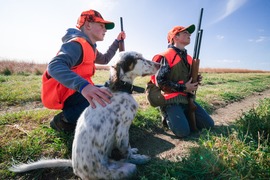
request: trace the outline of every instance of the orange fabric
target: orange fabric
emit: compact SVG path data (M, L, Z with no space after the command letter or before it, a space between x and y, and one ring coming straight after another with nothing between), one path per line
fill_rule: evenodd
M94 10L89 10L87 11L83 11L77 21L77 23L76 27L80 29L84 24L86 21L90 22L94 22L103 23L105 24L105 28L109 30L109 29L113 29L115 25L114 24L113 22L108 21L104 20L100 13Z
M165 57L168 62L168 63L171 68L175 65L181 61L181 57L178 55L177 55L176 51L171 48L168 48L166 51L153 57L153 59L152 61L156 62L160 62L161 58L164 57ZM164 93L163 95L166 100L170 99L179 95L186 96L187 96L187 94L182 92L176 92L172 93ZM187 60L190 65L192 65L192 60L193 60L191 56L189 55L187 55ZM152 77L151 75L151 80L153 84L156 84L156 79L154 74ZM184 84L184 83L181 79L178 83L180 84Z
M42 78L41 100L44 106L50 109L63 109L65 100L70 96L76 92L76 91L68 88L63 85L50 76L47 70L43 73ZM91 78L94 74L95 70L95 66L94 61L95 63L96 53L91 46L85 39L77 37L77 38L72 39L71 41L76 41L80 43L82 47L83 51L83 58L82 63L70 69L74 72L78 74L85 79L91 84L94 84L91 79Z
M164 93L164 98L167 100L175 97L179 95L186 96L187 96L187 94L182 92L176 92L172 93ZM184 84L184 82L182 81L177 82L180 84Z

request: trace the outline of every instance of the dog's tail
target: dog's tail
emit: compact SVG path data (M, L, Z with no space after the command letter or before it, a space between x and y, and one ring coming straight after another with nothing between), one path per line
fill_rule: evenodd
M72 161L67 159L41 159L41 160L34 162L30 162L26 164L22 163L22 164L13 165L13 166L9 168L9 170L15 172L19 173L28 171L37 169L46 168L63 167L72 167Z

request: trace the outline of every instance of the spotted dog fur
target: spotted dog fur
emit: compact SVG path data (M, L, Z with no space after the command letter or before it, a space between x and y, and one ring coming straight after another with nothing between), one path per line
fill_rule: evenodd
M58 159L45 159L27 164L20 164L9 169L15 172L23 172L39 168L54 167L72 167L75 174L84 180L97 179L126 179L132 177L136 171L136 164L142 164L147 162L151 159L148 156L137 154L137 148L131 148L129 144L129 128L136 114L138 106L137 103L130 93L124 92L123 84L128 84L132 85L134 79L139 76L154 75L159 68L159 64L144 59L140 53L128 51L119 53L119 57L111 62L109 88L112 92L113 96L111 99L111 103L104 107L96 103L96 108L94 109L89 106L81 115L77 123L73 144L72 153L72 160ZM117 158L112 158L116 153L120 158L120 160L114 160Z

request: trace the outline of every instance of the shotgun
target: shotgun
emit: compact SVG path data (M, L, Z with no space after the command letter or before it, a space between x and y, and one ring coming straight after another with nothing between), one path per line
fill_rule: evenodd
M125 51L124 40L123 39L119 41L119 52L124 51ZM123 19L121 16L120 18L121 32L125 31L123 29Z
M200 62L199 57L200 50L202 37L203 33L203 29L201 29L201 24L203 13L203 8L201 8L201 10L197 30L195 42L193 59L191 68L190 73L190 77L192 77L192 83L196 83L198 80L199 66ZM195 112L196 108L197 108L194 102L196 94L196 92L195 91L193 96L193 94L189 94L188 97L188 104L189 108L188 112L189 124L192 131L196 131L198 130L196 125Z

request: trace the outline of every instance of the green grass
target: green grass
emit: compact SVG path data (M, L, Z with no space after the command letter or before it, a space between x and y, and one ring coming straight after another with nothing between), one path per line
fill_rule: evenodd
M199 147L191 147L189 156L184 158L180 161L173 162L162 159L155 159L146 167L141 167L139 172L141 179L221 179L270 179L270 156L269 139L270 130L269 126L270 122L270 99L265 99L257 109L253 109L246 113L242 118L237 120L233 125L223 129L205 130L202 132L198 141ZM259 126L250 127L259 121L261 121ZM257 134L263 134L268 136L258 138Z
M270 99L264 99L258 108L252 109L246 113L232 125L227 127L217 127L211 130L206 130L200 133L200 137L191 140L197 142L198 146L191 148L189 156L181 158L176 157L176 161L171 161L164 159L154 158L146 165L138 166L138 175L137 179L147 180L158 179L170 180L181 179L270 179L270 152L269 143L270 121ZM71 169L46 169L20 174L11 173L7 169L15 162L26 162L29 160L36 160L43 157L54 158L70 158L73 134L57 133L49 127L49 121L58 111L43 109L23 110L0 113L0 177L3 179L47 179L51 177L57 177L60 179L76 179ZM255 92L260 92L269 88L270 82L270 77L269 73L238 73L214 74L204 73L203 85L197 90L197 100L210 114L216 107L216 102L229 103L237 101L250 95ZM0 75L0 109L10 108L14 106L25 106L25 104L33 102L40 102L41 75L30 75L12 75L8 76ZM135 143L158 132L162 126L158 110L149 106L143 93L135 96L140 105L138 113L132 124L130 131L130 137L131 143ZM93 81L97 84L103 84L107 80L109 75L108 71L97 71ZM137 78L134 84L144 87L149 80L149 77Z
M9 105L7 106L22 105L27 102L39 101L41 100L40 96L41 80L41 76L31 75L27 76L21 75L6 76L0 75L0 83L1 81L0 88L0 106Z
M246 179L270 179L270 150L269 146L270 122L270 99L266 99L261 102L258 108L252 109L235 122L233 126L230 127L225 131L221 133L208 132L205 136L201 136L200 141L200 147L206 148L215 155L225 168L223 174L227 176L223 176L225 177L219 175L219 177L225 178Z
M209 109L209 112L213 111L215 108L216 101L224 105L234 102L238 101L254 93L258 93L270 87L270 75L266 73L267 74L261 73L232 73L220 74L206 73L202 74L204 78L203 79L203 84L199 88L197 92L197 100L203 104L205 104L206 109Z

